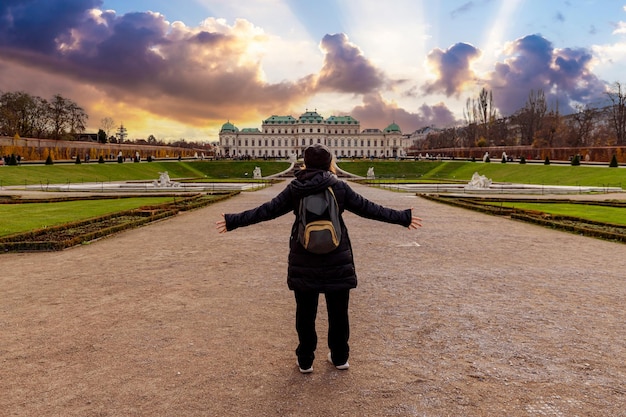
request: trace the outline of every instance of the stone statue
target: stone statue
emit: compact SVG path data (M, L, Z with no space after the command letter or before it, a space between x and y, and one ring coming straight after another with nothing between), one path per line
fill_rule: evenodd
M479 175L476 171L472 177L472 178L468 184L465 188L468 189L487 189L491 186L492 182L492 180L483 175Z
M167 171L163 172L160 172L159 175L160 175L159 180L155 181L153 181L153 185L156 187L162 188L169 187L179 187L180 185L179 183L173 182L170 179L169 175Z
M262 179L261 171L260 167L256 166L253 171L253 179Z
M367 179L375 179L374 169L373 167L369 167L367 173Z

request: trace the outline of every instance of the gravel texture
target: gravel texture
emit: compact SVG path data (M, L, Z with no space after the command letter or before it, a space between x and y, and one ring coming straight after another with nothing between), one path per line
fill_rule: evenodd
M294 299L286 284L286 263L292 215L220 235L213 228L221 213L239 211L258 205L278 193L284 185L279 184L263 190L243 193L226 201L62 252L4 254L0 256L0 416L543 416L626 416L626 308L626 250L623 244L589 238L427 201L413 195L353 185L356 190L370 199L395 208L413 207L425 224L417 231L345 215L353 243L360 285L351 294L351 368L340 372L326 362L326 314L322 296L318 318L319 346L313 374L300 375L295 363Z

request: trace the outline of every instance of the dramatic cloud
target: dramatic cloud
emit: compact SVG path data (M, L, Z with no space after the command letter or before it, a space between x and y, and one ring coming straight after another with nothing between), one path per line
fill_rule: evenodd
M503 62L497 63L491 77L487 82L488 86L493 90L494 100L497 106L504 115L509 115L523 107L531 90L543 90L549 105L554 106L558 103L560 111L564 113L572 112L572 102L589 103L601 99L605 90L605 84L594 75L591 70L592 57L591 52L585 49L555 49L549 41L539 35L530 35L513 41L508 47L506 52L509 57Z
M0 4L0 44L45 53L53 52L57 48L56 41L58 37L68 35L72 29L82 24L88 10L100 6L102 2L98 0L78 0L60 1L38 0L3 0Z
M361 129L374 128L383 129L393 122L399 125L404 133L411 133L420 128L428 126L446 127L454 125L458 123L451 111L442 103L431 106L424 104L420 107L416 113L411 113L403 109L392 103L385 102L379 94L371 94L365 96L362 105L354 108L349 114L361 122Z
M444 51L438 48L431 51L428 55L428 64L437 76L437 80L424 86L424 90L427 94L442 92L447 96L458 95L466 84L471 82L475 82L476 77L470 67L472 61L480 56L480 51L473 46L465 43L457 43Z
M263 31L244 20L238 20L232 27L217 19L208 19L198 28L190 28L179 22L170 25L161 14L154 13L130 13L119 17L113 12L94 9L101 2L91 1L51 2L43 0L4 3L0 11L0 52L4 58L24 66L35 67L47 72L61 74L92 85L102 93L116 100L135 104L152 113L188 123L199 125L210 119L226 119L241 112L242 102L261 114L269 114L304 100L309 93L312 77L305 77L300 80L270 84L264 82L259 53L267 39Z
M337 34L333 35L326 35L321 42L321 47L326 55L323 67L320 73L318 83L318 88L323 91L327 90L351 93L365 94L378 89L383 85L385 79L384 74L368 61L357 47L348 41L348 37L344 34Z

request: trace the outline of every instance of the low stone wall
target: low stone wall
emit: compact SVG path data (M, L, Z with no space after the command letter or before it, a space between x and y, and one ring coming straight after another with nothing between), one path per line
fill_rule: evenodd
M194 157L196 153L200 156L204 151L206 157L210 156L206 150L187 148L141 144L122 144L108 143L104 144L95 142L55 140L49 139L23 138L4 137L0 136L0 156L15 154L20 156L23 161L44 161L49 154L54 161L61 160L71 160L78 156L84 161L87 155L91 161L97 161L101 155L107 160L116 159L120 151L124 158L133 158L137 152L141 158L145 159L149 156L156 158Z

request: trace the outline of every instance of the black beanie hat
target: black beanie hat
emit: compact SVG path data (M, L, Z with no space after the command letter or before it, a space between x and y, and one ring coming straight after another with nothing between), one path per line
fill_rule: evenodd
M306 168L315 169L322 169L327 170L330 168L332 157L330 150L325 146L321 144L315 144L306 148L304 152L304 163Z

